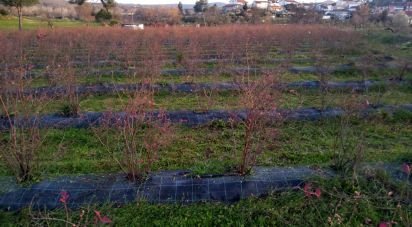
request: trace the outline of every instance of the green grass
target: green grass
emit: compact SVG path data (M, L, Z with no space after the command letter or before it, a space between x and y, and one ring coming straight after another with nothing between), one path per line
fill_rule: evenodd
M229 82L233 82L242 78L234 75L222 74L220 75L213 75L191 76L179 76L163 75L154 82L161 84L180 83L208 83ZM99 84L123 84L140 83L146 81L147 78L143 76L135 76L122 74L118 74L114 73L113 75L104 74L96 76L89 76L81 75L77 77L78 84L90 85ZM31 82L30 87L41 87L50 86L50 83L47 78L43 77L35 77ZM249 76L248 79L256 79L260 77L256 75L254 76Z
M162 83L166 84L173 83L208 83L231 82L240 82L250 80L255 80L261 77L261 75L246 75L242 76L238 75L222 74L218 75L208 74L209 75L193 76L177 76L163 75L156 79L155 83ZM146 80L145 76L141 75L135 76L115 73L111 75L105 74L96 76L94 75L88 75L88 76L79 74L77 77L77 84L91 85L98 84L121 84L140 83ZM310 73L301 73L297 74L286 72L278 75L279 81L285 83L301 81L307 81L320 80L317 75ZM348 70L350 71L336 72L328 75L328 81L339 81L362 80L361 72L354 70ZM370 71L366 79L373 80L385 80L396 77L399 73L400 69L392 69L378 69ZM36 77L31 81L30 86L33 87L39 87L50 86L50 83L46 77ZM403 79L412 80L412 72L406 72Z
M376 30L372 29L367 32L363 32L363 37L367 42L367 44L371 50L376 51L390 55L394 56L396 58L401 58L410 59L412 56L412 47L410 44L412 40L411 34L403 33L392 33L388 31L382 31L382 28L377 28Z
M243 109L239 92L233 92L225 91L223 92L212 92L212 94L200 92L198 93L176 93L160 92L155 95L155 109L178 110L191 110L200 111L222 109ZM351 99L355 99L360 102L365 103L367 99L370 104L388 104L395 105L412 103L412 87L408 85L388 87L379 87L371 88L369 92L355 94L348 90L328 92L324 97L326 107L334 107L339 106ZM116 94L112 95L91 95L80 97L80 108L82 112L111 111L121 111L126 105L131 96L124 94ZM284 92L279 100L279 108L285 108L316 107L322 107L321 94L316 90L299 89ZM55 99L46 104L41 112L46 113L50 113L61 112L65 104L64 99Z
M154 165L154 170L165 169L192 169L196 174L221 173L229 171L235 166L240 155L242 132L241 128L232 129L220 124L196 128L177 127L175 131L175 137L171 145L161 151L160 160ZM279 137L264 143L269 147L258 159L258 165L273 166L304 165L330 165L337 149L337 137L340 125L337 119L317 122L293 122L285 123L279 127ZM49 175L58 175L84 173L111 172L121 171L109 154L98 140L93 131L88 129L70 129L60 130L54 129L44 131L46 135L44 147L40 153L40 170L42 176ZM349 146L353 146L359 143L359 134L364 133L365 161L394 161L402 159L412 160L412 120L411 116L394 116L378 115L376 119L368 121L355 120L351 122L350 132L346 140ZM0 165L1 175L9 175L4 167ZM109 133L109 141L114 140ZM384 120L377 120L385 116Z
M29 29L49 28L48 27L48 21L37 18L28 17L24 17L22 22L24 30ZM8 31L17 30L18 28L18 19L19 18L10 16L4 17L0 17L0 31L3 30ZM86 26L86 23L79 21L70 20L62 19L53 19L52 22L54 27L57 28L70 28L82 26ZM91 26L96 26L95 23L90 23Z

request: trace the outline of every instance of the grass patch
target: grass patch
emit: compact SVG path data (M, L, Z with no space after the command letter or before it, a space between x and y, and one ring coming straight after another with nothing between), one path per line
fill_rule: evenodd
M38 18L30 17L23 17L23 22L22 22L24 30L29 29L29 30L34 29L44 28L48 28L48 24L47 20L43 20ZM53 19L52 22L54 27L57 28L69 28L83 26L87 26L88 24L85 23L80 21L61 19ZM18 18L16 17L9 16L5 17L0 17L0 30L5 30L9 31L18 29ZM89 23L89 25L94 26L98 26L97 25L96 23Z
M222 173L226 172L236 165L236 161L239 156L235 153L241 149L240 141L242 130L238 129L233 130L225 127L208 127L190 128L182 126L176 129L176 138L169 146L161 151L160 159L154 167L155 170L166 169L191 169L196 174ZM336 149L336 142L339 125L338 120L327 120L318 122L289 122L280 127L280 137L271 141L268 149L258 159L258 165L273 166L304 165L327 165L331 163ZM52 175L107 172L115 172L120 170L90 129L70 129L60 130L54 129L46 131L47 135L44 149L40 153L40 168L43 175ZM388 120L373 120L369 121L352 121L352 130L364 132L365 156L365 161L381 161L412 160L412 125ZM355 143L359 140L354 135L350 135L348 142ZM0 175L8 175L7 171L0 164Z
M159 92L155 94L155 109L178 110L188 110L201 111L223 109L242 109L243 107L240 101L238 92L223 91L221 92L214 92L210 97L201 92L197 93L177 93ZM366 103L366 99L370 104L386 104L395 105L412 103L412 87L408 85L403 86L389 87L379 87L371 88L369 92L354 94L349 90L334 91L328 92L325 96L325 107L336 107L341 105L345 100L349 100L355 94L359 101ZM90 95L81 97L80 102L80 108L82 112L93 111L118 111L122 110L129 100L130 96L123 94L113 95ZM285 91L282 96L280 102L280 108L286 108L315 107L321 108L321 95L318 90L308 89L299 89L297 90ZM64 106L64 100L60 99L50 100L43 109L43 113L51 113L60 112Z

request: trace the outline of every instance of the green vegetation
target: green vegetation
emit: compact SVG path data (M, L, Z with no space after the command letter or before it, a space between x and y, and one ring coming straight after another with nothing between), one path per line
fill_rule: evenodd
M54 28L71 28L75 27L91 25L92 26L96 26L95 23L86 24L86 23L79 21L70 20L62 19L58 19L46 20L37 18L29 17L23 17L23 24L22 26L24 30L28 29L31 30L43 28L49 28L49 21L52 23ZM0 32L1 30L8 31L12 31L18 29L18 19L17 17L9 16L0 16Z
M221 92L176 93L160 92L155 95L155 109L178 110L189 110L202 111L222 109L241 109L242 105L239 101L239 92L232 92L225 91ZM366 103L366 101L372 104L382 104L391 105L408 104L412 103L412 87L408 85L385 88L381 87L371 88L369 92L365 93L354 93L349 90L328 92L324 107L337 107L353 96L356 96L358 101ZM80 98L80 111L85 112L114 111L121 111L125 106L133 95L121 93L112 95L93 95L85 96ZM293 90L285 91L281 98L279 107L284 108L317 107L322 107L319 90L309 90L299 89ZM46 107L41 111L44 113L60 113L65 106L65 101L57 99L48 103Z
M0 0L0 4L8 7L12 7L16 9L18 17L18 28L21 32L22 28L22 24L23 8L25 7L32 6L39 3L39 1L37 0Z
M154 167L155 170L162 169L192 169L196 174L223 173L230 171L235 166L236 160L234 151L240 148L239 140L242 134L241 128L234 131L229 127L217 122L207 126L194 128L180 127L176 129L176 137L172 143L161 151L160 159ZM294 122L284 123L280 128L280 137L276 140L271 142L270 150L265 151L258 159L258 165L273 166L304 165L328 165L332 164L334 152L337 146L336 142L340 125L339 120L329 120L317 122ZM81 173L114 172L120 171L116 163L112 162L111 158L102 145L97 139L92 130L86 129L71 129L59 130L45 130L47 134L44 150L40 152L40 163L41 175L59 175ZM365 161L389 161L412 160L412 126L405 122L412 122L412 116L401 113L390 116L382 113L367 121L354 119L352 122L354 131L363 132L365 136L364 140L365 148ZM358 139L355 134L349 136L348 142L355 144ZM1 175L9 175L4 168L0 168Z

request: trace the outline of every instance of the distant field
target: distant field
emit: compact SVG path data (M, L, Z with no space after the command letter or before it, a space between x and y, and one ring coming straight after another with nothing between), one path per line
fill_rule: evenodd
M48 23L46 20L38 18L32 18L24 17L23 22L23 29L31 29L46 28L48 27ZM18 18L16 17L0 17L0 30L14 30L18 29ZM54 19L52 20L54 27L60 27L65 28L83 26L87 26L87 24L83 22L79 21L62 19ZM91 23L88 25L94 26L98 25L95 23Z
M136 31L114 27L106 27L69 20L53 20L55 29L49 29L46 20L24 18L24 31L19 32L17 18L0 18L0 226L90 226L99 221L112 222L114 226L412 226L412 79L412 30L396 33L373 24L366 28L353 29L352 25L334 26L321 24L251 25L231 25L195 28L187 26L151 27ZM327 173L319 177L307 176L297 179L291 177L309 167L313 171ZM261 167L276 169L276 175L268 171L264 178L254 178ZM270 187L268 179L281 183L281 188ZM274 190L261 197L263 187ZM249 189L255 190L252 194L244 193Z

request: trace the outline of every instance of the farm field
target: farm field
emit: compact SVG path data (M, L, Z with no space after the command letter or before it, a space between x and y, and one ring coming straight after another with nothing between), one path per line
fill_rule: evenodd
M380 29L359 29L321 25L243 25L196 28L190 27L148 28L142 31L90 27L60 28L55 29L36 29L20 32L6 31L0 33L0 170L0 222L9 225L91 225L97 221L110 223L93 211L98 210L115 225L151 226L234 225L357 225L376 226L381 224L407 226L412 224L411 186L412 146L412 33L394 33ZM224 180L224 196L208 187ZM257 186L253 193L247 194L249 183ZM202 182L207 182L207 193L199 189L204 186ZM107 199L105 190L105 182L109 184ZM181 189L191 193L179 195Z

